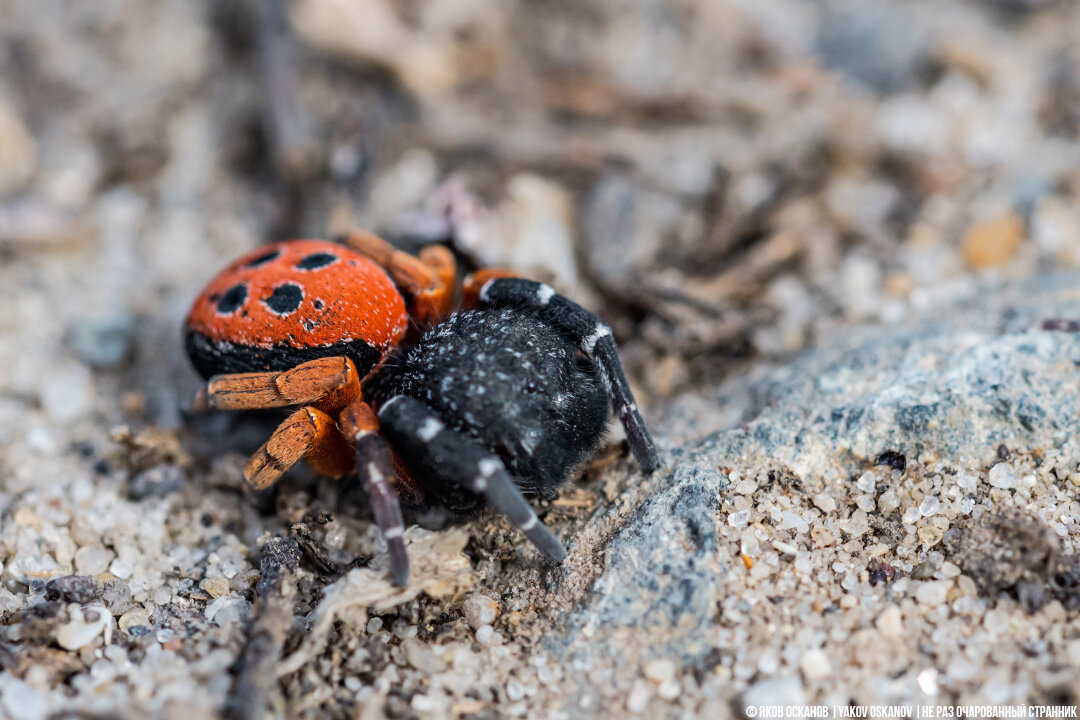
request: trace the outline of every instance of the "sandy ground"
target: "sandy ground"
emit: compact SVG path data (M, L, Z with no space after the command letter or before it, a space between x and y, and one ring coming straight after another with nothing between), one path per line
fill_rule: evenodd
M1080 13L1074 3L1028 0L981 2L526 2L303 0L282 4L111 1L93 4L0 0L0 413L0 713L29 720L78 712L94 717L257 716L356 717L720 716L760 697L796 702L1074 702L1080 639L1072 586L1077 456L1069 431L1075 411L1075 267L1080 258ZM389 586L381 541L355 488L297 470L271 498L254 498L242 488L241 465L274 425L275 417L187 416L182 409L198 385L180 346L181 321L198 289L227 259L273 238L324 235L358 224L410 248L427 239L451 243L464 265L505 264L552 283L608 320L664 454L661 471L641 477L618 438L542 514L572 549L566 566L551 570L502 522L489 518L446 532L409 531L417 572L407 593Z

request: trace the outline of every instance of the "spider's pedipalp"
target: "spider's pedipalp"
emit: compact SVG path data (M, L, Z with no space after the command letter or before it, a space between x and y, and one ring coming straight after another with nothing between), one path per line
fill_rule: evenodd
M558 294L545 284L520 278L494 277L484 283L478 294L479 303L495 306L504 305L520 307L532 307L544 321L557 328L586 355L595 359L602 369L602 377L607 386L612 407L625 429L632 452L644 469L649 472L655 469L658 462L654 443L639 412L620 362L610 328L588 310Z
M255 372L222 374L211 376L194 402L195 409L239 410L274 408L312 403L332 392L338 391L358 382L359 376L355 365L351 359L341 356L330 356L307 361L285 371Z
M565 550L559 541L538 519L500 460L466 435L447 428L434 412L420 401L406 396L397 396L385 403L378 412L382 431L398 453L420 463L427 471L445 482L459 486L484 497L490 505L505 515L510 522L520 529L545 557L554 562L561 562L565 555Z
M253 489L262 490L270 486L302 458L306 457L313 466L328 475L341 475L349 469L341 464L343 442L331 417L317 408L305 407L289 415L275 430L271 436L249 460L244 469L245 478Z

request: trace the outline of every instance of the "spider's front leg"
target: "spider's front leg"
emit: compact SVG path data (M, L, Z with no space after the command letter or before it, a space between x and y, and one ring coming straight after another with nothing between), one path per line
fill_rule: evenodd
M358 478L368 494L377 524L388 547L392 577L398 585L407 586L409 577L409 561L403 539L405 527L398 496L392 481L395 474L391 454L386 442L379 434L379 423L375 413L365 402L357 401L343 410L339 419L339 427L343 436L353 444L355 451L355 461Z
M423 248L418 258L397 249L377 236L360 230L353 230L340 237L337 241L372 259L386 270L394 282L412 302L411 314L425 330L445 319L451 312L456 276L456 263L452 252L443 245L431 245Z
M448 428L434 412L419 400L399 395L388 400L379 410L378 417L383 434L400 456L414 460L438 474L439 479L483 496L489 504L506 516L508 520L521 530L543 555L553 562L562 562L566 553L561 543L542 523L516 486L500 459L463 434Z
M654 471L658 463L654 442L638 409L622 367L610 328L592 313L570 300L558 294L547 284L511 276L505 271L483 269L468 279L464 289L466 299L476 304L492 306L502 305L534 308L543 320L560 331L585 354L597 362L608 390L612 406L625 429L631 450L643 469L648 472Z

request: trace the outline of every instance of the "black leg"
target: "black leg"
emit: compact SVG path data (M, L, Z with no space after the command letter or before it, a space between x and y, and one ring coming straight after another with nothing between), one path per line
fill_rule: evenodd
M391 482L394 472L390 453L385 441L377 433L369 432L354 440L358 477L369 496L378 526L387 544L390 560L391 574L398 585L407 586L409 577L409 561L403 540L404 524L397 494Z
M479 294L480 302L490 305L504 305L536 308L542 319L558 329L577 345L580 350L598 363L609 392L612 406L626 431L631 450L638 461L648 473L657 467L657 457L654 443L636 405L621 365L610 329L592 313L558 294L546 284L519 278L495 278L485 284Z
M565 551L558 539L543 525L513 482L501 461L467 436L446 427L431 409L418 400L403 396L397 396L384 403L378 413L382 433L398 453L444 479L484 497L488 503L502 513L552 562L561 562L565 556Z

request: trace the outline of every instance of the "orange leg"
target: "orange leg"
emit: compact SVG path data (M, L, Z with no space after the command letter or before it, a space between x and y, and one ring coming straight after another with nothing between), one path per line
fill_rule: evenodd
M195 399L194 408L232 410L260 409L312 403L332 395L356 395L359 391L359 377L353 361L344 357L327 357L306 362L286 371L225 374L211 377L206 386Z
M456 265L452 252L443 246L435 245L425 247L418 258L397 249L385 241L369 233L359 230L353 230L341 237L340 242L373 260L385 269L403 292L411 299L412 315L423 328L431 327L445 318L451 312L456 271Z
M262 490L276 482L284 472L305 457L318 473L330 476L340 476L349 473L354 465L350 446L340 434L332 418L317 408L305 407L293 413L281 423L268 440L249 460L244 471L245 479L255 489Z

